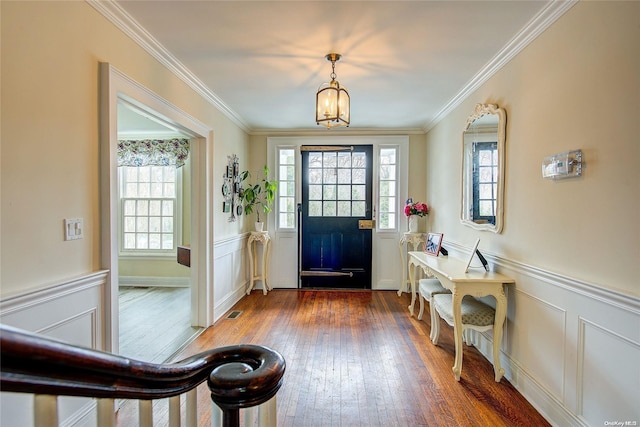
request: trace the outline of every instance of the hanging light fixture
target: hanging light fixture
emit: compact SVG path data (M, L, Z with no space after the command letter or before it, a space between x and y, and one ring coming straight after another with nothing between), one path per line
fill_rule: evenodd
M350 97L347 89L336 80L335 68L335 64L342 56L336 53L330 53L324 57L332 63L331 81L320 86L316 95L316 121L318 125L326 126L328 129L333 127L344 126L348 127L350 122Z

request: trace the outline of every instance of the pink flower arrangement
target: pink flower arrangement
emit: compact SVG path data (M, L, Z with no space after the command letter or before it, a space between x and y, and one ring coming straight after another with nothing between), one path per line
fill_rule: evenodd
M426 203L416 202L407 203L404 210L405 216L417 215L421 217L428 215L429 211L429 207Z

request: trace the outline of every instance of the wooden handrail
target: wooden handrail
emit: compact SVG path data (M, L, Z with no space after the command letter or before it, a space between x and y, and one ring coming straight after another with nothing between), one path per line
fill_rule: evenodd
M143 362L112 354L64 343L0 324L0 350L1 354L0 387L3 391L42 394L107 398L117 398L151 400L179 395L194 388L207 379L213 400L223 411L223 416L231 415L239 409L261 404L273 397L282 384L285 368L284 358L277 352L264 346L250 345L236 345L212 349L171 364L158 364Z

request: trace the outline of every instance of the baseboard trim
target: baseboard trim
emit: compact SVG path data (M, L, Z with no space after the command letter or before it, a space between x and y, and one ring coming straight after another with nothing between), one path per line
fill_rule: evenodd
M172 287L181 288L190 286L190 277L162 277L140 276L119 276L118 283L119 281L119 286L144 287Z

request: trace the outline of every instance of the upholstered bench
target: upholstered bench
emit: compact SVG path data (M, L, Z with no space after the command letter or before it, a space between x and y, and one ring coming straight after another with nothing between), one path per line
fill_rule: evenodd
M482 332L493 329L495 315L495 309L469 295L463 297L461 304L461 317L462 329L461 333L465 336L465 330L470 329ZM431 311L435 312L451 326L454 324L452 302L453 298L452 294L436 294L432 296ZM439 336L439 322L437 318L434 323L432 319L432 329L431 338L433 343L437 344Z
M448 293L452 293L448 289L444 288L438 279L432 278L430 279L420 279L418 292L420 296L420 308L418 316L418 320L421 320L424 312L424 300L427 300L430 306L430 312L431 326L430 339L433 340L434 328L434 322L439 322L432 304L432 298L435 294Z

